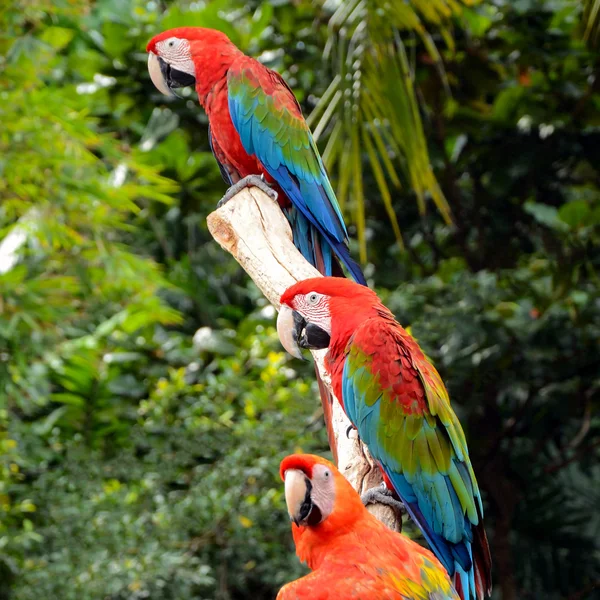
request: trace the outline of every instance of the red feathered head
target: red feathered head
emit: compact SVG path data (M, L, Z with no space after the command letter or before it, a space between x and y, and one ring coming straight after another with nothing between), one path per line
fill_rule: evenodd
M300 348L313 349L320 349L328 347L333 349L346 344L349 338L362 322L372 316L392 314L381 303L375 292L366 287L344 278L332 277L316 277L298 282L286 290L281 297L281 306L277 324L278 333L283 346L294 356L301 358Z
M285 498L291 520L300 528L335 528L340 526L340 519L346 521L360 515L366 510L358 494L332 463L319 456L308 454L294 454L283 459L280 468L280 475L285 484Z
M173 89L195 84L200 97L215 84L218 79L225 76L226 71L234 56L241 54L224 33L211 29L198 27L181 27L165 31L152 38L147 45L146 49L149 54L148 66L152 81L159 91L166 95L173 95Z

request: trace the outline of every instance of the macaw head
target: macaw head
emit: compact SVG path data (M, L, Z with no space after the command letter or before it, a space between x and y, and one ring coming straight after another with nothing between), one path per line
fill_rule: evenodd
M290 519L297 527L315 527L329 517L334 508L336 492L335 485L334 466L327 461L315 455L303 455L297 454L286 457L282 462L280 468L280 473L284 482L286 502Z
M290 518L296 528L314 530L325 532L338 528L364 513L365 509L358 494L332 463L316 455L304 454L292 454L283 459L280 466L280 474L284 483L286 504Z
M197 84L197 88L208 86L223 75L221 66L229 64L226 59L240 52L223 32L211 29L198 27L181 27L165 31L153 37L147 45L149 74L156 88L165 95L174 95L173 89Z
M345 346L350 336L365 319L382 314L391 315L373 291L348 279L336 277L318 277L301 281L288 288L280 298L281 305L277 322L277 330L281 343L289 353L297 358L302 358L301 349L321 349L341 345Z

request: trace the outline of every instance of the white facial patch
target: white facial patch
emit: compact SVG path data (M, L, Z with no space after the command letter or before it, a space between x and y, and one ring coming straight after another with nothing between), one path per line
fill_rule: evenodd
M317 463L312 470L312 476L311 480L312 486L311 498L313 503L320 509L323 521L330 515L334 508L335 500L335 485L333 473L329 467Z
M195 66L191 56L191 52L188 40L172 37L156 43L156 53L167 63L173 68L177 70L188 74L194 77L196 76Z
M319 327L331 335L331 317L329 307L329 297L316 292L312 291L304 295L297 295L294 300L294 308L309 322Z

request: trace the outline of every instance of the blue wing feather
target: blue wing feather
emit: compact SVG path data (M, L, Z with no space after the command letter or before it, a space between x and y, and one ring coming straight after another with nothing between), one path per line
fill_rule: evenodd
M366 280L358 264L351 258L348 248L348 236L341 212L320 156L308 127L304 124L299 136L289 136L283 119L279 119L275 128L268 127L265 118L269 111L274 114L278 112L273 105L273 99L261 89L246 85L240 86L239 75L235 93L229 90L229 110L233 124L240 137L243 147L248 154L255 155L266 170L280 186L300 214L291 223L295 241L304 257L316 266L316 251L314 245L319 243L325 266L325 275L333 275L334 253L346 267L357 282L366 285ZM309 229L313 230L309 238L310 246L297 238ZM290 144L294 161L286 160L284 153L286 144ZM306 219L306 225L299 222ZM253 95L253 101L247 101Z

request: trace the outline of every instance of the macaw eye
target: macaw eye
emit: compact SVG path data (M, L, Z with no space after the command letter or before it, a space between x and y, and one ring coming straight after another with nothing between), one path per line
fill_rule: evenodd
M170 40L168 43L169 48L170 47L173 47L175 43L175 41L174 40Z
M313 292L312 292L307 295L307 300L308 304L313 306L317 304L318 304L319 301L321 297L319 293Z

